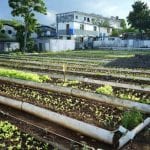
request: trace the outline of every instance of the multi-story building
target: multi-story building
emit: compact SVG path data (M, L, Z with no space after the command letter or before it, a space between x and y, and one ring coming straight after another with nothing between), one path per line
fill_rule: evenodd
M98 15L85 13L77 11L72 11L74 12L61 13L56 15L57 27L57 36L60 37L68 39L75 39L76 41L76 43L84 43L85 46L87 41L88 41L88 44L90 40L91 42L91 39L98 37L102 39L103 39L108 36L111 35L112 29L113 28L120 28L120 23L121 23L120 19L114 17L108 18Z

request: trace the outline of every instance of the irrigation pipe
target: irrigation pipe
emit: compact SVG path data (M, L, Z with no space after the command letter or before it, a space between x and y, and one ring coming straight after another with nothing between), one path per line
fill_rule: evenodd
M128 142L133 139L134 139L135 136L147 126L150 124L150 117L148 117L148 118L144 120L144 122L140 124L132 130L131 131L127 131L127 133L119 139L119 143L117 144L119 144L118 149L120 149L122 147Z
M24 102L22 102L8 98L0 96L0 103L17 109L22 110L31 114L47 120L50 121L54 122L72 130L77 131L83 134L93 138L93 137L98 140L102 141L109 144L113 144L113 140L114 134L112 131L104 130L106 129L99 128L93 125L80 121L77 120L63 115L59 114L43 108L41 108L37 106Z

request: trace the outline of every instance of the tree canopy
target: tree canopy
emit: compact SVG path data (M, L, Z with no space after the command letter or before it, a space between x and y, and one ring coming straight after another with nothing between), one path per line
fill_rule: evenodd
M135 2L132 6L133 10L130 12L128 17L127 18L128 24L132 26L130 27L132 27L139 30L140 32L149 30L150 28L150 10L147 4L139 0Z
M43 0L9 0L9 5L12 9L11 14L14 16L19 16L23 18L24 22L24 45L23 49L24 51L26 50L27 42L27 38L29 33L34 31L36 28L37 23L37 19L35 17L35 13L37 12L42 14L46 14L46 9L45 4Z

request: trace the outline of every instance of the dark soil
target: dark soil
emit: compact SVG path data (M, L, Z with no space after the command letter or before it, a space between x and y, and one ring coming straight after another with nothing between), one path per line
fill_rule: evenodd
M134 57L128 58L120 58L115 60L111 62L106 64L105 67L110 67L125 68L135 69L139 68L146 69L150 69L150 55L135 55Z

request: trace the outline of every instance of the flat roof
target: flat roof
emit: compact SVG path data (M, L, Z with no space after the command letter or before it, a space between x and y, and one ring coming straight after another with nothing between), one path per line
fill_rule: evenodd
M70 11L72 12L59 13L55 15L58 15L56 16L61 15L74 14L75 13L88 16L98 18L106 19L110 20L114 20L117 21L118 20L119 22L120 19L116 19L116 17L111 16L113 17L105 17L101 15L92 13L88 13L77 11Z

